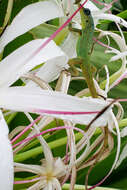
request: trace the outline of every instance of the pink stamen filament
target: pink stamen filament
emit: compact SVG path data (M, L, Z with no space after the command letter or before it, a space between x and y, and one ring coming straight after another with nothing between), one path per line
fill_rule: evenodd
M111 172L109 172L100 182L95 185L91 186L93 187L88 188L88 190L91 190L99 186L110 176Z
M103 47L105 47L109 49L112 49L112 47L111 47L106 44L105 44L97 39L95 38L93 38L93 40Z
M99 5L103 5L104 7L108 8L108 9L112 7L112 4L118 1L119 0L114 0L110 3L109 4L97 1L98 0L91 0L94 2Z
M68 153L69 145L67 141L66 150L66 156L64 162L66 164L67 164L69 160L69 156Z
M74 111L70 112L72 111L61 111L47 110L39 109L36 109L32 110L32 112L37 113L43 114L42 113L46 114L50 114L63 115L83 115L96 114L100 112L98 111L90 111L82 112L84 111L78 112Z
M68 112L64 111L59 111L47 110L43 110L37 109L39 110L33 110L34 113L39 113L43 114L41 113L47 114L51 114L66 115L78 115L91 114L95 114L99 113L99 111L95 111L91 112L93 111L89 112L72 112L66 111ZM11 141L12 144L26 132L37 122L41 119L42 116L40 116L31 123L21 132Z
M25 142L31 141L32 139L41 135L45 134L49 132L55 131L63 129L69 129L73 128L73 129L82 133L83 133L84 136L84 131L76 127L68 126L58 126L60 127L51 128L53 129L48 129L38 134L34 135L31 137L29 137L23 140L12 146L14 148L21 144L23 144Z
M98 0L91 0L94 2L99 5L103 5L104 7L105 3L97 1Z
M12 144L20 137L29 129L37 122L43 117L41 116L40 116L31 123L21 132L11 141Z
M126 79L127 73L127 71L123 73L113 84L110 89L114 88L114 87L120 83L125 77Z
M80 10L87 2L89 0L87 0L82 4L81 5L72 15L62 26L59 26L61 27L57 29L50 37L51 38L48 38L35 52L24 62L28 62L29 61L41 51L48 43L56 37L59 32L60 34L60 31L64 28L70 23L72 19Z
M127 102L127 99L118 99L119 102Z

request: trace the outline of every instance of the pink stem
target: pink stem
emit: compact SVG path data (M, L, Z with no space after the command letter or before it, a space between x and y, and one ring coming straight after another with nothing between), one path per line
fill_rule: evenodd
M127 73L127 71L125 71L115 82L111 85L110 90L120 83L125 77L126 79Z
M22 135L30 128L43 117L41 116L40 116L31 123L21 132L11 141L12 145L20 136L21 138L21 134Z
M118 99L119 102L127 102L127 99Z
M37 109L33 109L35 110L31 110L31 112L38 113L42 114L42 113L46 114L50 114L65 115L83 115L96 114L100 112L98 111L90 111L88 112L89 111L85 112L81 111L83 112L69 111L61 111L47 110Z
M55 128L49 129L48 129L38 134L34 135L31 137L25 139L12 146L14 148L19 145L25 142L27 142L33 139L34 138L49 132L55 131L63 129L71 129L71 128L75 129L75 130L80 132L84 134L84 131L78 128L70 126L60 126Z
M51 38L48 38L35 52L24 62L28 62L29 61L41 51L51 40L53 40L62 29L65 28L72 19L79 11L87 2L89 0L85 0L85 1L72 15L62 26L59 27L61 28L57 28L59 29L55 31L50 37Z
M109 48L112 49L111 47L106 44L103 43L95 38L93 38L93 40L103 47Z

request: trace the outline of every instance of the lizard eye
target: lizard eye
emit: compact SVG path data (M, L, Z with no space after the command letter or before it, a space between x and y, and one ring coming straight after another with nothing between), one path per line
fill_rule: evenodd
M92 13L91 12L88 8L84 8L84 14L88 16Z

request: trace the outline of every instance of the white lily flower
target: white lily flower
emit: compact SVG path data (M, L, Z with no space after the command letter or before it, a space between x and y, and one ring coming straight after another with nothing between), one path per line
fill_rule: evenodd
M62 162L61 158L58 158L54 159L51 151L48 145L42 136L39 136L38 139L39 140L42 147L44 153L44 157L45 157L42 161L42 165L31 165L15 163L15 171L26 171L34 173L38 175L40 179L39 178L39 182L36 183L28 188L30 190L38 189L38 190L43 188L47 189L51 189L50 188L55 190L55 189L59 190L61 189L61 185L60 184L59 179L67 173L67 166ZM37 134L41 132L40 131L35 123L34 127ZM29 119L33 121L32 117L28 114L26 115L30 118Z
M46 159L42 160L42 165L35 165L25 164L15 163L15 171L25 171L33 173L38 175L40 177L36 180L39 182L37 182L33 185L28 188L28 190L32 190L37 189L39 190L43 188L49 190L49 189L56 190L60 190L62 189L61 186L59 179L66 175L67 171L67 166L62 162L61 158L56 158L55 160L52 156L53 159L52 162L48 162ZM49 169L49 164L51 165L51 169ZM48 152L47 155L48 157ZM29 183L29 180L28 181Z
M34 3L27 6L23 8L13 20L11 24L6 28L0 39L0 52L3 50L6 45L17 37L27 32L31 29L45 22L58 17L62 17L63 15L63 13L61 9L59 9L58 4L54 1L42 1L40 2Z
M0 145L0 187L1 189L12 190L13 188L13 179L14 175L13 166L13 153L12 148L10 142L8 138L8 134L9 132L8 127L1 111L0 109L0 142L1 140Z

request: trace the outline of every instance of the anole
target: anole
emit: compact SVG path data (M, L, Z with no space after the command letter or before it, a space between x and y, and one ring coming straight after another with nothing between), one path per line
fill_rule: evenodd
M92 70L92 66L90 62L91 52L92 47L93 43L93 42L94 24L92 16L90 10L86 8L82 8L80 11L82 27L82 32L81 30L80 36L78 40L76 50L77 54L77 58L76 58L69 60L68 64L74 69L74 65L77 64L79 64L81 69L82 69L83 76L84 76L91 94L91 95L93 98L97 98L98 95L97 94L94 84Z

